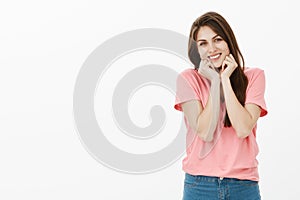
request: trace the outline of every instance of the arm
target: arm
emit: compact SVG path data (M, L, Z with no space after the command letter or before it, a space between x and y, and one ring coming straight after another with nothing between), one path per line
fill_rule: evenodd
M218 122L220 109L220 78L218 73L211 67L212 63L207 59L203 59L200 63L198 73L210 80L211 84L210 90L210 94L207 103L204 109L201 104L198 100L194 100L183 103L182 106L183 111L191 128L199 135L202 140L209 142L213 140L213 136Z
M191 128L196 132L201 139L205 141L210 142L213 140L213 135L217 125L219 116L220 106L220 82L218 78L217 80L211 82L210 95L204 110L201 104L198 100L194 100L183 103L182 106L183 111Z
M231 86L229 77L222 77L222 82L223 90L225 101L227 112L232 125L236 132L238 137L243 138L247 137L251 132L257 121L260 115L261 111L260 107L254 104L247 104L243 107L238 100Z
M254 104L247 104L244 106L242 106L235 95L230 82L230 78L229 78L232 73L238 66L232 55L226 57L223 63L222 68L221 79L223 90L226 107L228 115L232 125L236 132L238 137L243 138L247 137L251 132L257 121L260 115L261 111L260 107ZM224 67L226 64L228 68L224 69Z

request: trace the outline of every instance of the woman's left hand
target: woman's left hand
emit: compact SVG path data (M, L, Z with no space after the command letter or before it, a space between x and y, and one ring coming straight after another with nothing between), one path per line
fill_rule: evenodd
M228 54L230 55L226 56L222 64L221 75L222 78L229 78L233 72L238 66L238 65L233 56L231 55L233 54ZM225 65L227 66L225 69Z

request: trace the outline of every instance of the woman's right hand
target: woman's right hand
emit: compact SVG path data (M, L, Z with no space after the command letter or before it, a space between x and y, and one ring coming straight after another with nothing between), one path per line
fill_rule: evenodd
M198 69L198 73L200 74L211 81L218 80L220 80L220 76L218 72L215 69L213 65L209 59L201 59L201 61Z

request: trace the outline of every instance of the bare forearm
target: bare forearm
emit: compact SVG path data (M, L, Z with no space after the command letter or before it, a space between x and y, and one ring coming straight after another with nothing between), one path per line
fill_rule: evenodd
M244 106L242 106L240 102L238 100L232 88L230 81L230 79L226 77L221 79L222 80L222 84L225 101L227 112L232 125L236 132L238 136L238 137L243 138L249 135L250 134L252 129L256 122L256 119L253 119L253 118Z
M220 81L216 79L216 80L212 81L210 89L210 95L208 99L208 101L202 113L200 113L197 119L197 131L200 137L205 141L210 141L213 139L213 135L217 125L220 111Z

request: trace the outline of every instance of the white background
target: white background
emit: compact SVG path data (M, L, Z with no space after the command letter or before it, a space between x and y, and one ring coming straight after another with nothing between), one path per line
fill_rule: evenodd
M0 2L0 161L0 199L28 199L32 200L61 199L128 199L135 200L172 199L181 199L183 186L183 173L181 169L181 159L171 166L153 174L141 175L133 175L120 173L105 167L92 158L82 145L76 131L73 119L72 98L75 81L82 64L90 53L103 42L112 37L123 32L140 28L158 28L169 29L187 35L194 19L205 12L212 10L221 13L232 26L248 66L260 67L265 70L267 81L266 97L269 114L259 120L258 130L259 156L260 186L263 199L298 199L300 194L298 186L300 164L298 153L300 149L299 106L300 97L298 93L299 77L299 22L300 14L297 1L232 1L180 1L182 2L153 0L109 1L13 1Z

